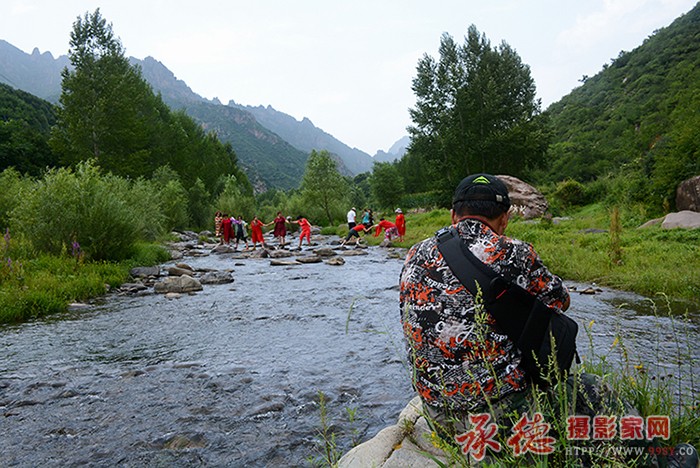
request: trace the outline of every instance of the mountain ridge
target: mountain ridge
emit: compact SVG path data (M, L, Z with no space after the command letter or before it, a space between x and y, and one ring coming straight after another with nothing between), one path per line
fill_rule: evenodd
M209 100L199 95L162 63L152 56L141 59L129 57L130 63L139 66L145 79L173 110L183 110L198 121L207 131L214 131L223 141L231 143L241 163L258 189L277 188L288 189L297 187L303 174L306 159L311 150L327 150L337 162L341 173L350 177L371 170L375 159L357 148L352 148L316 126L306 116L300 121L269 106L241 106L232 101L226 106L216 99ZM49 52L42 53L36 48L28 54L4 40L0 40L0 81L53 103L58 103L61 91L61 71L71 65L67 56L63 55L56 58ZM383 158L386 153L379 152Z

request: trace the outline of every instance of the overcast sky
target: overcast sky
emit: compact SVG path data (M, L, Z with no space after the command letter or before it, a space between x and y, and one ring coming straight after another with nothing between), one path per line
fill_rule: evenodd
M160 61L201 96L248 105L269 105L300 120L305 117L343 142L373 155L379 149L386 150L405 133L410 121L408 109L416 103L411 86L418 60L426 53L436 58L441 35L446 31L461 45L469 25L473 24L495 45L505 40L530 67L544 108L570 92L584 75L593 76L622 50L631 51L655 30L670 24L674 19L692 9L696 0L445 0L429 1L399 0L357 0L347 1L317 0L195 0L0 0L0 38L29 53L36 47L42 52L49 51L55 56L67 53L71 27L76 18L99 7L126 49L127 55L142 59L149 55Z

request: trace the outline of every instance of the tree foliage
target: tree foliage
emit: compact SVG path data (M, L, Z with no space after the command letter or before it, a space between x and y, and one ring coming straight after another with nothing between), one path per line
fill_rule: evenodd
M317 206L326 218L329 224L333 224L333 219L343 213L343 204L346 200L348 192L348 184L338 170L336 163L325 149L319 152L312 150L307 161L301 185L301 193L308 206Z
M433 179L433 186L424 180L422 190L437 188L450 192L466 174L477 172L507 173L519 176L542 162L548 143L548 135L545 118L540 114L540 103L535 98L535 86L528 66L523 64L517 53L505 42L495 47L472 25L469 29L463 45L458 45L448 33L441 37L438 60L426 54L419 62L412 88L418 100L410 113L414 125L408 128L412 141L409 150L413 157L432 166L440 177Z
M0 171L12 166L23 174L38 175L46 168L53 166L57 163L57 159L48 145L48 136L51 126L56 122L55 109L51 104L27 93L14 89L4 84L0 84Z
M370 180L371 191L375 201L378 203L380 208L392 209L397 206L404 192L403 181L398 172L396 165L388 163L381 163L375 162Z
M139 68L131 65L125 56L123 47L98 9L75 21L71 35L69 57L73 66L72 70L64 69L58 121L51 138L52 146L65 165L73 165L91 158L104 170L125 177L151 177L158 168L166 165L177 172L185 189L190 190L198 180L205 185L210 196L215 195L214 187L222 176L234 174L241 184L249 185L246 176L237 168L237 159L231 146L222 144L214 134L209 134L183 111L171 112L143 78Z

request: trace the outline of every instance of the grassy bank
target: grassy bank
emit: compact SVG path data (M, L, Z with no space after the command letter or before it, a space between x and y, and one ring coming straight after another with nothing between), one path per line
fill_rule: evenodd
M700 297L700 246L700 230L673 229L664 231L659 225L637 230L642 221L640 215L632 211L620 211L620 229L616 238L615 229L611 230L611 211L600 205L591 205L572 212L564 219L553 223L533 222L513 219L505 234L531 243L551 270L567 280L589 282L650 296L663 293L673 298L695 301ZM433 235L436 230L450 223L449 211L444 210L407 215L407 234L404 242L397 245L408 247ZM384 237L367 237L368 243L373 244L380 242Z
M167 260L169 256L166 250L156 244L137 244L129 259L119 262L95 262L85 261L78 251L59 255L35 254L22 241L6 239L6 246L0 268L0 323L14 323L64 311L71 302L83 301L104 294L109 288L118 286L127 280L131 268L138 265L153 265Z

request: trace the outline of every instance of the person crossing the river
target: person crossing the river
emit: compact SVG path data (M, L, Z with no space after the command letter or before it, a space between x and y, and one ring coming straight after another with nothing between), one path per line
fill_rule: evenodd
M299 225L301 229L301 233L300 233L298 249L301 250L303 240L306 239L308 245L311 245L311 225L309 221L305 218L303 216L299 215L296 220L292 221L291 222Z
M352 238L356 238L356 245L360 243L361 239L360 233L365 234L370 231L372 227L368 227L363 224L358 224L350 229L345 239L341 243L340 245L343 246Z

